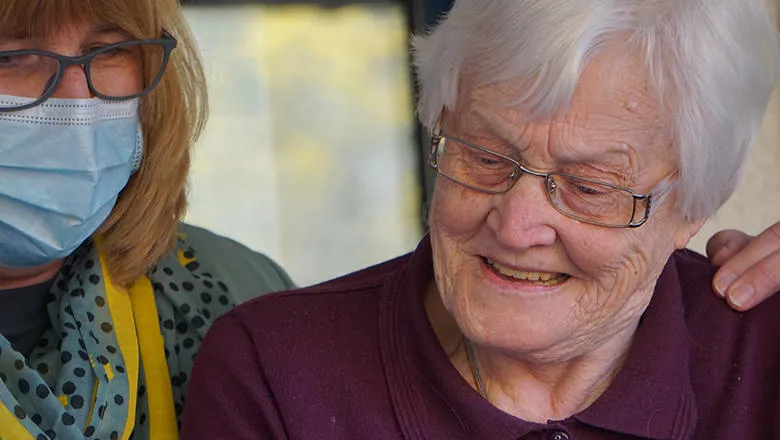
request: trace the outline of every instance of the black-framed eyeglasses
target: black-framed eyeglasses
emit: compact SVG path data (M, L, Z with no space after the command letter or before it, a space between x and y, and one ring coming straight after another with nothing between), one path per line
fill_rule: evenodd
M542 178L550 202L557 211L569 217L585 223L612 228L635 228L645 224L650 214L654 199L661 196L670 186L655 193L637 194L631 189L591 179L559 172L538 172L525 167L515 160L496 152L455 137L438 134L433 134L429 164L438 174L456 183L476 191L489 194L503 194L510 190L523 174L527 174ZM656 188L662 187L670 179L666 178Z
M0 112L17 111L37 106L51 97L55 92L67 68L71 66L80 66L84 71L89 89L94 96L108 101L119 101L137 98L147 94L159 84L168 64L172 50L177 46L177 40L167 31L163 30L159 39L142 39L125 41L100 47L82 56L72 57L41 50L17 50L0 52L0 94L22 99L0 101Z

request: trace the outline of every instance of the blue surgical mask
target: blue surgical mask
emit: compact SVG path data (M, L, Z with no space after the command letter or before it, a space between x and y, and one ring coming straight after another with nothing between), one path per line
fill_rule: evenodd
M139 99L111 103L98 99L50 99L38 106L17 112L0 113L0 267L11 268L35 267L66 257L95 232L111 213L120 192L124 188L133 172L139 167L143 149L141 131L139 127ZM0 102L24 102L21 98L0 95Z

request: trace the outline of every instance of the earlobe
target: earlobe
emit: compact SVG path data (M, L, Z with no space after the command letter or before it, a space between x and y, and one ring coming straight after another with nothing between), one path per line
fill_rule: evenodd
M686 247L689 242L698 232L707 220L683 220L684 223L678 231L675 238L675 249L682 249Z

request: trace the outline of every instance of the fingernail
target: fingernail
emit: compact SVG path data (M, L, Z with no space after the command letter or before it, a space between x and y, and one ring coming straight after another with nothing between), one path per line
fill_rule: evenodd
M752 286L748 284L741 284L732 289L729 296L731 302L736 306L743 309L750 305L750 303L754 296L755 292Z
M737 277L732 274L725 274L718 277L715 281L715 289L717 294L721 297L725 297L725 294L728 288L734 281Z

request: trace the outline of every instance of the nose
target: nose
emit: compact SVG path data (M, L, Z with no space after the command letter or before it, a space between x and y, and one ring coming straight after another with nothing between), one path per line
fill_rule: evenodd
M519 251L538 246L549 246L555 243L557 239L557 232L554 226L558 220L560 215L551 204L544 186L544 181L541 177L523 174L511 189L503 195L493 196L497 198L496 204L487 217L487 224L493 231L500 243L514 251Z
M53 95L54 98L77 99L85 99L93 97L88 85L85 70L80 66L68 66L63 73L60 81Z

